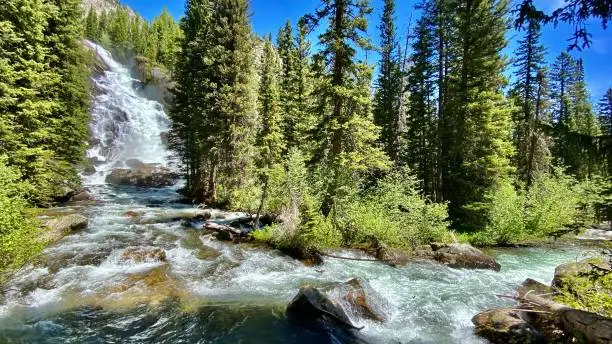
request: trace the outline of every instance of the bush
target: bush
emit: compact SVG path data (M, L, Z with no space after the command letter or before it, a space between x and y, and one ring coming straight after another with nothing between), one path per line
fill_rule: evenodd
M567 226L573 225L579 213L578 211L582 193L578 182L572 177L565 174L560 170L556 170L552 173L546 174L535 180L527 194L526 207L526 229L528 234L535 237L544 237Z
M28 203L25 199L31 188L28 184L22 182L20 174L16 168L8 167L6 164L7 158L0 156L0 272L20 267L32 257L37 254L42 250L42 244L38 241L39 231L39 224L29 207Z
M431 203L419 193L416 178L406 169L391 172L374 186L361 195L357 195L345 206L346 212L344 221L346 229L345 240L348 244L356 246L368 245L373 237L391 247L408 248L432 242L449 240L446 204L439 204Z
M479 245L506 245L520 241L525 239L525 221L524 217L525 197L521 191L517 191L509 180L504 180L499 183L489 192L485 195L487 224L484 230L473 235L470 241L474 244Z

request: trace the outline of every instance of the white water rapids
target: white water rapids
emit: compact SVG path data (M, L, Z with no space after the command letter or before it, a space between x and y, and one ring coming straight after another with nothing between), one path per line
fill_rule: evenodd
M131 158L146 162L167 163L167 151L160 138L160 133L167 130L169 122L160 105L141 96L129 70L114 60L106 50L90 44L111 68L94 82L100 90L94 103L92 133L95 144L88 154L101 160L94 175L84 178L97 202L83 209L64 208L57 211L83 211L90 217L87 229L69 236L45 250L39 262L24 268L12 279L7 290L0 299L0 342L23 343L313 343L308 335L287 324L284 315L286 305L303 285L324 286L358 277L365 279L385 300L386 323L353 318L354 323L365 328L361 332L373 343L487 343L474 335L470 319L478 312L499 305L507 305L509 301L497 298L494 294L513 294L526 277L549 283L558 264L580 258L582 250L578 248L497 250L492 252L502 267L502 272L454 269L431 263L417 263L395 269L375 262L329 259L319 268L308 267L275 251L244 244L238 245L219 242L203 236L198 228L184 226L180 218L198 212L194 207L177 203L176 188L146 189L112 187L103 183L107 171ZM129 247L164 250L167 262L153 257L124 259ZM235 215L217 212L217 216L230 218Z

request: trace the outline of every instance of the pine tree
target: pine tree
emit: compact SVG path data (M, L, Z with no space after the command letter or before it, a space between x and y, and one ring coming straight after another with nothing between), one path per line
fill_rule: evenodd
M414 170L418 178L422 183L423 193L434 196L435 166L438 149L436 114L435 73L436 73L434 44L435 38L430 15L426 13L417 23L414 34L415 40L412 46L413 53L410 58L411 65L408 74L408 86L409 98L406 131L407 142L406 153L406 162L410 168Z
M287 141L287 148L298 146L298 139L297 124L300 115L298 107L298 101L297 97L299 97L297 69L297 50L294 44L293 33L293 29L291 24L288 20L283 27L279 30L277 37L277 43L279 55L282 63L282 67L280 83L281 101L284 116L284 131Z
M296 50L295 71L297 88L296 107L297 120L295 124L297 146L301 151L305 152L309 150L308 145L308 133L314 124L314 120L311 111L312 103L311 99L312 85L312 72L310 64L311 44L307 38L308 28L304 19L300 19L298 23L295 41Z
M313 26L327 18L330 25L320 37L322 62L324 61L326 69L323 73L319 98L317 107L318 123L314 160L322 162L325 176L323 200L320 209L326 217L333 211L347 189L354 186L359 173L375 168L384 168L388 165L384 153L377 148L374 142L377 138L375 126L372 122L369 87L371 74L369 67L355 62L356 51L354 47L369 48L369 43L362 35L367 29L366 17L371 11L367 1L353 0L323 0L322 5L314 15L307 16L308 23Z
M604 135L612 136L612 88L609 88L606 92L602 98L599 103L599 115L600 121Z
M180 28L173 18L169 11L164 7L160 15L153 20L151 24L150 35L150 42L155 43L155 48L151 50L155 52L153 61L157 62L170 69L175 63L176 58L180 51L179 41L182 34Z
M573 87L574 81L573 77L575 73L576 66L576 62L571 55L566 52L562 52L553 63L550 76L551 84L551 97L553 101L553 120L558 124L570 128L572 131L575 127L574 119L572 115L573 110L571 106L571 100L569 90Z
M99 25L98 16L96 11L90 9L87 14L85 24L85 37L90 40L96 42L100 40L99 33Z
M129 11L127 7L118 7L115 11L111 12L109 22L109 30L108 32L112 47L119 57L124 58L127 56L127 52L132 48L130 40L129 27Z
M259 178L262 185L262 194L256 217L255 223L257 228L259 221L259 217L262 213L269 189L269 183L271 170L280 163L285 144L281 127L281 122L280 95L278 77L280 74L280 62L270 39L266 39L264 43L261 61L258 103L259 112L261 120L261 129L257 136Z
M241 187L252 169L254 134L253 129L256 125L256 81L253 57L253 44L248 13L248 3L244 0L220 0L213 3L202 0L188 1L186 16L182 24L186 37L183 43L184 53L176 67L180 85L176 92L172 110L174 147L183 145L182 151L188 173L189 192L196 199L210 203L229 202L234 191Z
M444 199L450 202L450 212L459 225L471 228L483 225L484 217L479 213L474 213L465 206L479 204L488 190L509 176L514 171L509 161L514 151L511 139L511 108L501 92L505 82L502 72L505 66L502 50L506 45L505 35L508 24L505 19L508 4L506 0L470 0L457 3L455 7L457 24L457 30L452 40L457 46L457 60L451 62L454 66L449 75L450 82L445 107L445 132L448 146L442 146L448 151L442 152L446 169L443 182Z
M374 99L374 121L381 129L380 140L384 150L389 157L394 162L399 162L399 148L400 144L399 139L402 134L400 131L400 126L402 122L402 114L400 112L400 98L403 94L402 85L402 78L400 64L399 48L395 31L394 17L395 13L395 0L385 0L384 5L383 13L380 26L381 44L380 51L381 55L380 64L380 72L376 84L377 89Z
M516 160L521 179L526 181L529 188L535 176L548 170L548 166L550 162L548 140L542 132L541 127L542 114L545 112L543 98L547 96L544 93L546 81L543 71L545 67L545 49L540 43L540 24L533 19L527 26L524 38L518 41L519 46L516 54L516 60L514 64L516 70L514 74L516 79L512 92L516 103L520 110L515 117L515 144L517 151Z
M597 122L597 118L593 110L590 100L590 95L587 89L584 73L584 67L582 59L578 59L576 65L573 78L574 82L569 91L572 102L574 114L574 119L576 126L576 132L583 135L591 136L595 136L599 135L599 125Z

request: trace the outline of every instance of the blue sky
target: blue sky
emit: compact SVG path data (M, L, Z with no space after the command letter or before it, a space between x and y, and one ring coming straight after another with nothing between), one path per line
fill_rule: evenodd
M599 21L591 21L588 26L592 34L593 46L583 51L573 51L571 55L584 58L586 79L594 101L598 100L612 84L612 28L603 30ZM320 0L251 0L251 7L253 28L258 34L263 35L270 33L274 35L288 18L293 24L303 14L312 12L319 4ZM120 0L133 8L147 19L151 19L157 15L163 7L167 7L178 20L184 13L184 0ZM567 39L571 36L572 28L566 25L560 25L556 27L544 27L542 41L548 49L548 58L551 62L559 53L566 49L568 44ZM404 35L411 17L413 25L420 15L413 8L417 0L396 0L397 6L397 23L400 34ZM369 35L375 44L378 39L378 31L376 27L379 21L383 0L370 0L374 11L370 19ZM548 12L562 4L564 0L535 0L538 6ZM508 34L509 44L506 53L510 58L515 47L515 42L521 35L511 30ZM369 56L369 62L374 63L378 57L372 52Z

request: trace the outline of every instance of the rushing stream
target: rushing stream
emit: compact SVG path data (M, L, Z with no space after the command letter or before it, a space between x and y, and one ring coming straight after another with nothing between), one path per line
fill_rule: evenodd
M122 165L126 159L137 158L144 162L167 164L165 147L161 144L160 133L168 128L168 120L159 104L141 97L127 68L114 61L108 52L94 45L111 69L96 79L100 91L94 104L92 130L96 142L88 155L98 158L97 173L83 178L97 202L84 210L89 218L88 228L64 239L44 251L41 261L23 269L14 277L0 301L0 342L39 343L326 343L321 337L291 325L285 318L285 307L302 285L324 286L356 277L364 278L385 299L386 323L377 323L360 319L352 319L372 343L476 343L487 342L474 336L470 318L479 311L508 303L494 294L513 294L520 283L529 277L549 283L558 264L582 257L580 248L499 250L492 252L502 267L501 272L478 270L460 270L430 263L417 263L395 269L376 262L329 259L319 268L308 267L277 252L244 244L238 245L218 242L202 235L198 228L185 226L179 218L197 211L194 207L178 203L177 187L157 189L121 188L104 184L104 176L111 168ZM125 256L134 247L164 250L166 258ZM216 212L215 216L229 218L239 215Z

